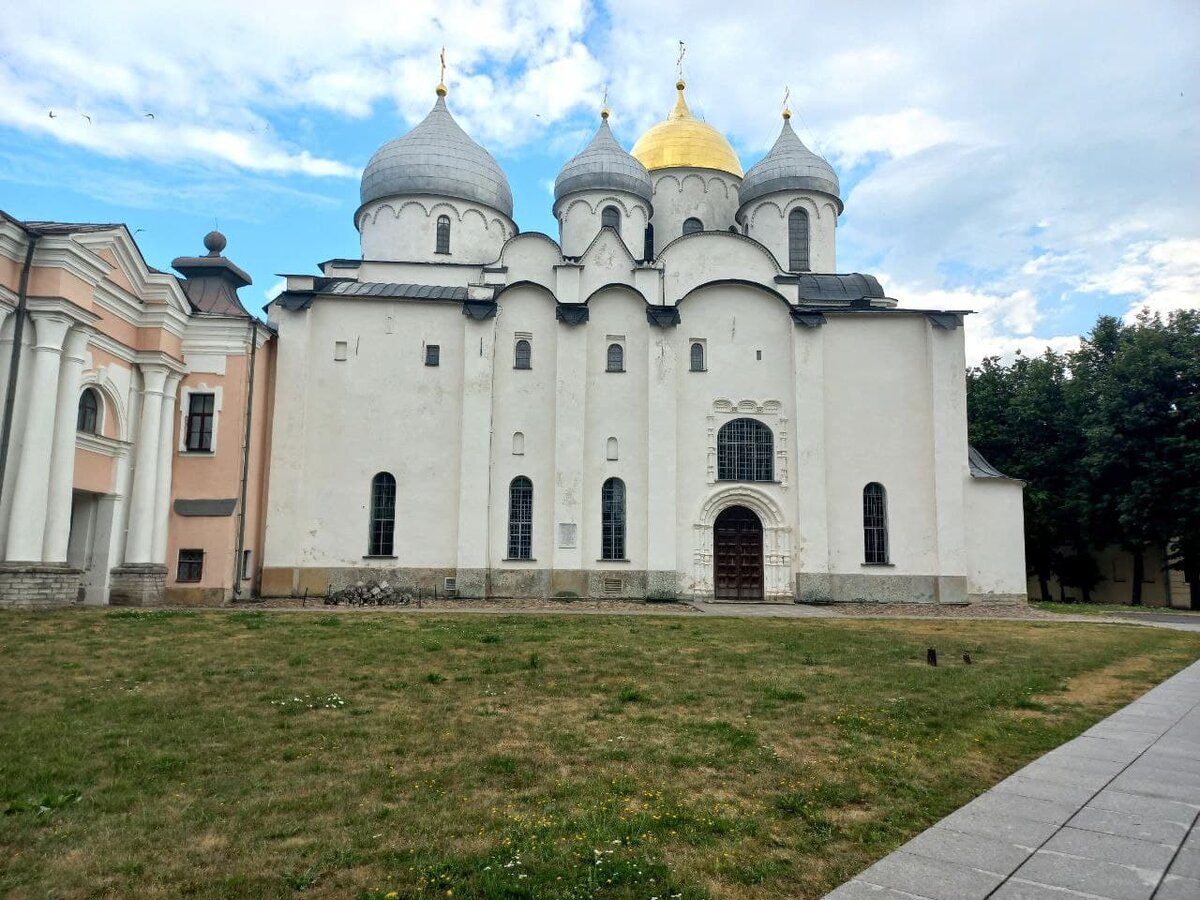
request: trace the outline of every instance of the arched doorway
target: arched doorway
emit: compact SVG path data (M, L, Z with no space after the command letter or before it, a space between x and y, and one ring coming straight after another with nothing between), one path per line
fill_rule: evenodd
M713 528L713 543L715 598L719 600L763 600L763 529L761 521L755 513L743 506L731 506L722 511L716 518Z

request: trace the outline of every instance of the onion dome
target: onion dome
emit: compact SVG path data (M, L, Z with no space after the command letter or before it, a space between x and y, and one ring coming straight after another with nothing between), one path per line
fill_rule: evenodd
M386 143L372 156L363 173L360 190L361 204L388 197L403 195L439 195L480 204L502 212L511 219L513 212L512 192L502 169L488 151L471 139L452 117L445 102L446 88L440 84L437 89L438 98L429 114L407 134Z
M563 166L555 181L554 196L556 202L569 194L584 190L612 190L630 193L650 203L652 199L653 185L646 167L637 159L624 150L615 139L608 124L608 110L601 112L602 122L588 146Z
M786 191L812 191L827 194L837 201L839 214L843 208L838 177L830 164L807 148L795 133L790 122L790 113L785 111L783 128L773 147L764 158L747 172L738 192L741 206L768 194Z
M631 152L649 171L677 167L713 169L741 177L744 172L736 154L726 138L713 127L696 119L689 110L684 97L685 83L681 80L676 83L678 94L675 106L667 119L653 126L637 141Z

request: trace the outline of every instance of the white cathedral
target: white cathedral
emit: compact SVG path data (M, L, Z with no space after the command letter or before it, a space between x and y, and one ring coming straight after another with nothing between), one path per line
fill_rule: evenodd
M317 275L291 275L269 312L279 331L261 589L264 595L318 595L364 578L459 597L617 598L967 603L1023 601L1022 483L1002 476L967 446L963 312L904 309L869 275L836 273L836 224L843 207L837 173L798 139L785 113L782 131L769 153L746 173L725 136L690 114L680 80L674 110L626 152L611 133L606 111L591 143L559 171L553 195L559 238L517 231L509 182L495 159L464 132L448 110L444 85L425 120L375 153L363 174L356 220L363 258L328 260Z

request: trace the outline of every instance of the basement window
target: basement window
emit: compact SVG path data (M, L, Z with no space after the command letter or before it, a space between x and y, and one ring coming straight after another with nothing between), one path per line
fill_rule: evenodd
M180 549L178 556L177 574L176 581L182 583L197 583L202 580L204 551L200 549Z

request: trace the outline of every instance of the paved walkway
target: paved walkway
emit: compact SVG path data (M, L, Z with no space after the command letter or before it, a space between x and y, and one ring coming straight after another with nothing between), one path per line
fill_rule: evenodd
M1200 900L1200 661L1176 675L1078 737L1025 767L827 896L827 900L1099 900Z

